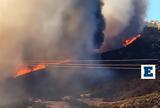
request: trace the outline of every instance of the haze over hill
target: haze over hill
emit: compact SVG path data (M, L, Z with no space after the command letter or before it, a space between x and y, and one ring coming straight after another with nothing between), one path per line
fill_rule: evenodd
M36 0L32 1L24 0L3 0L0 4L0 74L0 107L5 108L31 108L33 107L44 108L48 105L61 104L60 106L68 107L68 104L75 108L76 107L84 108L89 106L90 103L94 105L97 101L101 103L108 101L112 102L123 99L128 99L132 97L137 97L141 96L146 98L147 94L154 93L159 99L159 93L154 92L160 92L160 83L159 79L155 80L140 80L140 65L143 64L151 64L150 63L159 65L160 53L160 40L159 21L150 22L145 28L145 17L148 3L147 0L122 0L120 3L119 0L70 0L66 2L63 0L55 1L57 0Z
M133 97L142 96L146 95L151 93L160 92L160 82L159 78L156 80L148 80L148 81L140 79L140 70L116 70L112 69L114 70L101 70L101 72L97 70L96 74L101 73L101 74L98 78L98 76L93 77L95 73L85 73L85 71L80 73L75 74L66 82L64 84L63 89L59 84L58 79L55 77L48 76L48 72L46 71L41 71L22 76L23 77L18 77L15 79L9 79L7 83L11 86L7 86L7 89L11 89L13 82L14 84L15 85L21 85L27 93L28 96L36 99L37 98L49 100L61 100L62 97L69 96L73 97L77 100L82 94L86 95L88 99L91 100L96 98L100 98L107 101L102 101L102 100L99 102L116 101L114 100L128 99ZM102 56L103 60L112 59L121 59L119 60L128 59L159 59L160 51L159 53L160 45L160 31L155 27L146 27L142 33L142 37L138 39L130 45L126 47L122 48L102 54ZM77 87L77 82L81 83L81 88ZM18 93L20 97L24 93ZM15 92L12 88L11 94ZM111 71L109 75L108 71ZM63 73L59 73L59 75L61 74ZM84 107L79 107L82 108Z

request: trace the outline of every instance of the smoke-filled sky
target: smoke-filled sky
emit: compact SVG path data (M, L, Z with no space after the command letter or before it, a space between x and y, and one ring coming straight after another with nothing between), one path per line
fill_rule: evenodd
M106 25L104 32L104 40L103 44L99 50L103 52L121 47L122 45L122 41L126 38L131 37L138 33L143 29L147 6L147 0L122 0L119 4L119 0L104 0L104 5L101 13L100 5L100 0L68 0L67 2L63 2L66 0L36 0L32 1L24 0L0 0L0 65L0 71L4 73L0 76L8 76L8 72L12 76L18 67L24 64L29 60L50 59L74 59L87 58L93 50L92 38L96 34L97 30L103 33L103 30L97 28L103 28L101 22L103 23L103 18L97 17L103 14Z
M8 96L6 91L1 86L1 82L8 78L15 76L16 72L22 66L27 63L28 65L28 60L51 60L49 59L58 60L65 60L71 59L69 60L75 59L73 60L84 58L90 55L90 53L93 49L92 38L97 30L97 26L99 19L95 16L100 7L100 1L98 0L81 0L67 0L67 2L64 0L0 0L0 74L1 72L0 79L0 105L8 103L11 96ZM60 75L51 75L60 80L55 82L65 82L67 78L69 79L72 73L71 69L67 70L65 69L66 74ZM49 69L50 73L57 72L57 70L53 69Z
M23 65L28 63L29 60L51 60L49 59L58 60L77 60L87 58L91 58L90 56L94 51L93 36L99 36L97 39L104 33L104 41L101 47L97 50L100 52L104 52L122 47L122 41L127 38L132 37L136 34L141 32L145 24L144 19L146 18L147 0L121 0L119 3L119 0L103 0L104 6L101 8L100 0L67 0L67 2L64 0L0 0L0 74L1 72L0 80L10 77L13 77L18 69ZM72 75L72 70L65 70L66 74L59 77L55 75L58 79L64 79L59 82L65 82L68 77ZM1 103L1 98L6 93L0 92L0 101ZM51 68L50 72L54 74L55 70Z
M147 20L160 20L160 11L159 13L160 9L160 5L159 7L160 1L160 0L149 0L149 5L147 14L148 14L147 16Z
M19 66L25 63L25 60L34 59L69 59L78 58L82 56L86 56L91 49L92 49L92 45L91 41L96 29L97 20L95 14L97 12L99 5L99 0L94 0L94 2L91 0L67 0L67 2L63 2L66 0L36 0L32 1L24 0L0 0L0 64L0 68L1 76L8 76L8 74L15 72Z
M104 52L122 47L122 41L127 38L132 37L137 34L141 32L145 24L145 23L144 19L146 18L146 14L147 8L148 0L122 0L120 3L119 0L103 0L104 4L102 12L104 16L106 24L106 27L104 31L105 36L103 44L100 49L100 52Z

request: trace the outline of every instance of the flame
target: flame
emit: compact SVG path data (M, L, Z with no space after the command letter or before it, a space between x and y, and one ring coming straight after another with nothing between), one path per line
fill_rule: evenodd
M42 60L42 62L40 59L39 61L35 62L37 61L31 61L31 63L24 66L18 71L16 72L16 76L14 77L17 77L29 74L30 73L35 72L46 69L48 65L58 65L70 62L70 60L66 60L52 61L46 61Z
M39 65L31 66L27 65L23 67L18 71L16 73L16 77L21 76L34 72L41 70L47 69L46 68L47 66L43 64L37 64Z
M139 38L141 37L141 34L136 35L135 37L128 39L127 39L123 41L123 46L126 47L133 43L134 42Z

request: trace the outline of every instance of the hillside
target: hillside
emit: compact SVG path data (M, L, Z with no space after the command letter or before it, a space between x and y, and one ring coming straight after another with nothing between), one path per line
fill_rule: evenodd
M159 108L160 106L160 93L151 93L153 94L144 95L146 96L136 97L120 101L107 103L100 104L100 105L95 108Z
M92 70L93 72L86 73L85 71L83 72L77 73L70 77L67 81L62 83L58 78L52 75L51 77L47 70L43 70L36 72L31 73L20 77L10 79L3 84L5 87L4 91L7 90L13 90L9 92L13 95L12 97L16 96L16 98L20 98L24 97L25 99L24 93L19 92L21 87L27 92L27 98L29 97L34 100L28 103L28 99L23 102L14 103L0 108L13 108L14 104L19 106L14 108L22 108L21 105L29 105L35 106L35 108L45 108L47 104L37 103L33 102L37 99L41 99L44 100L44 103L49 101L50 102L56 104L62 103L62 105L71 104L71 106L78 108L133 108L159 108L160 90L160 81L158 73L157 76L157 80L140 80L140 70L116 70L112 69L112 70L105 69L103 70ZM128 59L160 59L160 32L157 28L151 27L146 27L142 33L142 37L138 39L130 45L126 47L104 53L101 56L102 60L119 59L119 60ZM81 94L88 94L87 99L89 102L94 103L100 100L100 106L89 106L87 102L88 101L84 102L85 98L81 97ZM70 95L73 99L65 101L62 98ZM60 71L57 71L56 73L59 77L64 73ZM156 61L152 61L153 64Z
M138 39L133 43L125 48L121 48L117 50L107 52L102 54L102 59L159 59L160 57L160 30L157 29L159 28L147 27L146 27L142 33L142 37Z

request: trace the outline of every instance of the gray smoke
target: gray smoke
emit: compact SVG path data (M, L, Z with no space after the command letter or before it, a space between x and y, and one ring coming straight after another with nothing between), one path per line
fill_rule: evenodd
M23 0L7 0L0 3L0 8L1 13L0 22L0 64L1 77L13 76L20 65L24 64L27 60L31 60L62 59L62 60L67 59L77 59L81 57L84 57L89 54L93 47L92 43L92 39L94 34L96 30L96 18L95 14L97 10L99 4L99 0L94 0L94 2L91 0L69 0L66 2L63 0L58 1L54 0L37 0L33 1Z
M101 52L105 52L105 51L113 49L122 47L122 41L127 38L130 37L134 36L135 34L140 33L144 26L144 21L146 13L147 7L147 0L120 0L122 1L116 0L103 0L104 4L103 10L103 14L106 20L106 28L104 32L105 34L105 38L103 44L100 49Z
M80 59L88 57L90 53L93 49L92 41L97 29L97 23L100 22L95 15L99 9L100 0L57 0L36 0L32 1L24 0L3 0L0 4L0 74L0 80L10 77L13 77L18 69L29 60L48 60L52 59L57 60L74 59L72 60ZM115 48L120 47L121 38L122 39L138 32L143 28L143 22L145 14L146 6L146 0L124 0L119 2L118 0L105 0L104 2L105 4L103 8L103 14L106 19L107 26L105 31L105 39L103 44L101 50L105 51L109 48ZM66 74L61 75L54 73L53 77L57 77L58 81L63 84L65 82L66 76L70 78L72 73L72 69L68 69L70 70L65 70ZM0 86L0 105L3 99L5 103L8 99L6 90L2 90L2 86ZM54 68L50 67L52 71L54 71ZM125 33L127 35L119 35ZM79 88L79 83L76 87ZM7 97L5 102L5 96ZM61 71L64 73L64 70ZM131 33L131 35L128 34ZM62 81L59 80L62 79Z
M14 77L16 72L23 64L27 63L27 60L46 60L50 59L55 60L76 59L83 58L87 57L92 50L93 50L92 39L96 31L97 20L95 14L97 12L99 5L99 0L83 0L40 0L29 1L27 0L3 0L0 4L0 71L1 75L0 76L0 80L10 77ZM0 94L5 94L4 92ZM2 97L0 101L1 102Z

